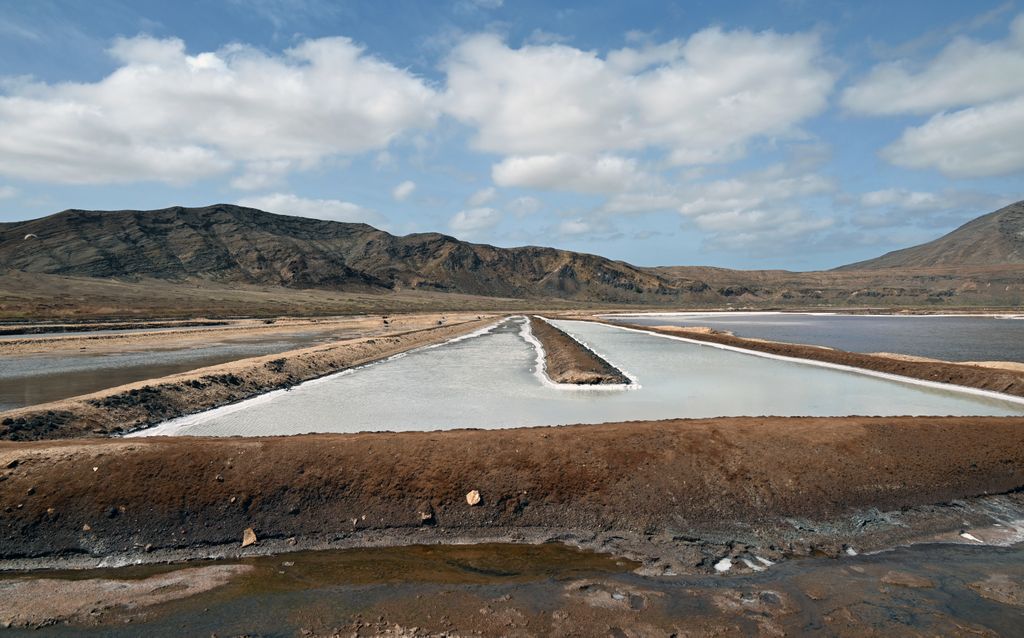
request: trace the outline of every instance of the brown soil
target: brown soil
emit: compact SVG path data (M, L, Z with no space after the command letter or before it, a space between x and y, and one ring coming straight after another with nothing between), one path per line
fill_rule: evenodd
M478 329L494 321L493 317L477 318L473 318L434 327L373 337L340 341L289 352L250 358L157 379L129 384L74 398L7 411L0 416L0 438L12 440L32 440L118 434L149 426L168 419L232 403L272 390L290 386L351 367L371 362L417 347L443 341Z
M217 565L184 569L137 580L96 579L72 581L64 579L20 579L0 582L0 627L36 626L58 622L81 624L87 623L97 616L113 609L133 610L146 608L199 594L225 585L233 578L251 571L253 567L246 565Z
M541 318L530 316L530 329L543 346L545 354L545 371L550 379L557 383L584 385L629 384L630 380L624 374L581 343Z
M794 344L739 337L718 331L703 332L670 326L652 327L592 319L599 322L641 330L683 337L697 341L720 344L776 355L826 362L935 382L952 384L1024 397L1024 371L964 363L955 363L936 360L922 360L878 354L864 354L810 345Z
M1024 418L852 418L727 418L539 428L250 438L169 438L0 443L0 557L136 554L174 547L202 553L201 548L241 542L243 530L252 527L263 545L268 539L311 538L366 544L449 541L469 537L531 541L530 529L575 531L575 539L638 539L627 551L646 552L644 560L675 560L673 569L707 569L718 556L743 554L747 543L759 543L768 558L815 549L835 555L853 537L861 550L872 546L870 534L888 527L879 511L926 507L969 497L1010 492L1024 488ZM962 504L945 523L957 530L971 514ZM716 558L694 545L707 538L720 538ZM483 502L469 507L465 495L478 489ZM895 533L910 534L912 525L894 524ZM849 517L849 530L833 521Z

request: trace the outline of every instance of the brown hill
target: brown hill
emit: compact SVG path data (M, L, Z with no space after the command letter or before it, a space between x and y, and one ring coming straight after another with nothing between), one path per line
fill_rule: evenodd
M153 211L95 211L69 210L39 219L0 226L0 269L54 275L227 283L354 291L426 290L519 298L549 297L627 303L677 302L697 298L709 289L703 282L677 278L669 279L631 265L597 256L549 248L529 247L508 249L469 243L436 233L395 236L364 224L345 223L279 215L232 205L217 205L203 208L177 207Z
M925 244L891 252L877 258L844 266L836 270L863 270L897 268L920 268L1024 264L1024 200L973 220L940 238Z

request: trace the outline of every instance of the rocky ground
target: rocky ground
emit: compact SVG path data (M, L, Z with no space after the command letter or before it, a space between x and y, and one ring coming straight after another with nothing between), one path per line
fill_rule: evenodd
M551 380L557 383L584 385L628 384L632 382L624 374L581 343L541 318L534 316L529 316L530 330L543 346L545 357L545 372Z

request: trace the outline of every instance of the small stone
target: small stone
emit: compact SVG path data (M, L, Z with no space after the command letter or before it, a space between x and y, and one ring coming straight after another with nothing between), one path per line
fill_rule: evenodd
M144 551L147 553L149 553L153 551L153 545L151 544L147 544L146 546L145 544Z
M90 532L92 529L90 525L86 523L86 524L83 525L82 530L84 532Z
M30 487L26 490L26 494L28 495L32 495L35 493L35 489L34 487Z
M97 472L99 468L97 467L99 466L93 466L92 469L93 472Z
M882 582L887 584L910 588L931 588L935 587L935 583L930 579L905 572L892 570L885 574L881 579Z
M291 537L287 539L287 544L291 546L295 546L297 544L297 540L295 537Z
M480 494L478 490L472 490L466 494L466 502L471 506L476 506L481 502L481 498Z
M252 527L245 529L243 533L243 538L241 546L246 547L257 543L257 537Z
M229 500L229 503L235 503L237 499L235 496L231 496Z
M51 516L53 516L54 515L56 511L55 508L51 507L48 507L46 511L47 514Z
M224 480L224 478L222 474L217 474L215 478L216 481L219 482L223 482Z

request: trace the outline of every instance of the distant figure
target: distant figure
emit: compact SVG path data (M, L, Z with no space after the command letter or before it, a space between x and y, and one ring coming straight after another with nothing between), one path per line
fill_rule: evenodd
M38 239L38 235L30 233L25 235L24 240L34 239Z

